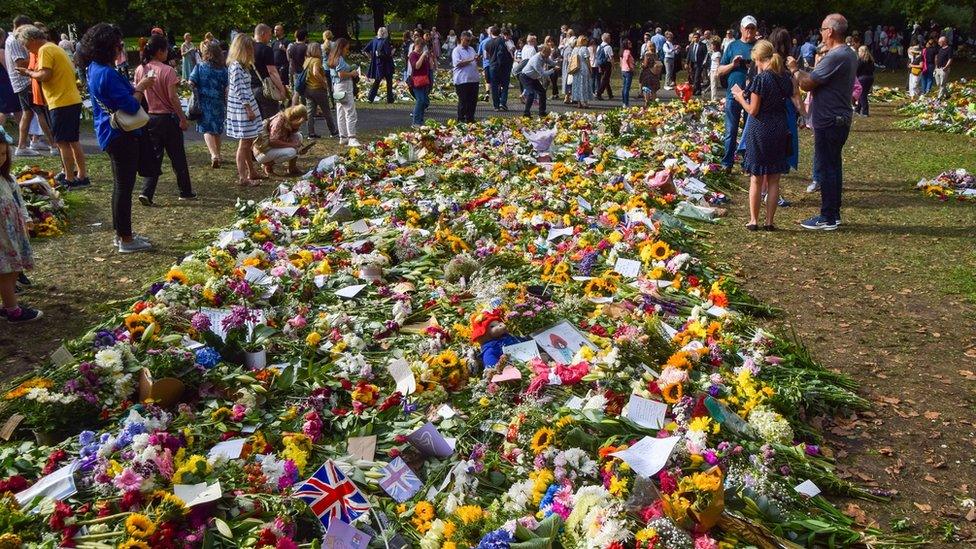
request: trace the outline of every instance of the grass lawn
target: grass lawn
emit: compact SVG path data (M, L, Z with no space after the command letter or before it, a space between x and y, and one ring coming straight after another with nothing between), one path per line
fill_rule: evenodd
M714 253L757 298L784 311L774 322L786 333L795 332L821 362L856 379L874 406L871 411L825 422L843 476L881 488L894 488L901 492L890 504L841 504L851 517L863 513L886 529L909 527L933 540L951 545L976 535L960 502L975 495L972 448L976 440L972 420L976 406L976 275L976 204L929 199L913 188L918 179L961 167L976 172L976 139L958 135L898 130L891 126L897 118L891 105L874 105L870 118L857 118L844 155L844 188L841 230L833 233L810 233L796 224L819 211L819 196L803 193L810 180L811 139L808 131L801 136L800 172L785 178L785 194L795 205L777 212L778 233L751 233L742 228L747 220L746 193L734 194L729 219L707 229L715 232ZM880 75L882 85L902 85L900 74Z

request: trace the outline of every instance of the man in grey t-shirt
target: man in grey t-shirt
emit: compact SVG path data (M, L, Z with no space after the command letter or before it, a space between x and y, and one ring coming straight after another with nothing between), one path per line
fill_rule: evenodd
M846 18L839 14L831 14L824 19L820 31L827 52L816 65L812 72L799 71L795 58L789 57L787 65L802 90L812 92L811 110L814 135L814 147L813 166L814 180L821 186L821 213L802 222L801 227L812 230L836 230L839 224L842 187L842 149L849 135L852 119L852 94L858 57L845 43L848 25Z
M18 142L14 152L14 156L39 156L40 153L28 147L29 129L35 115L35 110L32 99L32 92L30 78L17 69L22 68L26 69L30 57L26 49L16 38L16 29L24 25L33 24L29 17L21 15L16 17L13 21L13 30L8 35L4 45L4 60L13 90L18 97L21 113L18 120L19 130ZM47 129L46 121L41 117L42 129Z

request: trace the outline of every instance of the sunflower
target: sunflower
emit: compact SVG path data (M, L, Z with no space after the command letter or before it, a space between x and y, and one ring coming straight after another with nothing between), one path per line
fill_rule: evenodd
M656 241L650 248L650 255L652 259L657 260L664 260L671 255L672 251L667 243L663 241Z
M533 453L537 455L541 453L551 445L552 445L555 435L555 433L553 429L549 427L542 427L536 431L531 440L531 446Z
M125 524L126 531L128 535L135 538L145 539L153 535L156 529L155 523L146 515L137 513L133 513L126 519Z
M683 387L681 383L674 383L661 389L663 397L667 403L674 404L681 400L683 393Z
M185 273L179 268L174 267L169 270L165 276L165 280L168 282L174 282L178 283L182 285L187 285L188 279Z
M150 547L145 541L131 539L124 542L119 545L119 549L150 549Z
M22 539L18 535L11 533L6 533L0 536L0 549L16 549L22 546Z

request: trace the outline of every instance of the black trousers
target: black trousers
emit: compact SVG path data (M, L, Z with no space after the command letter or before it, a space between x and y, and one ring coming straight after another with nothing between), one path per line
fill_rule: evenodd
M524 116L529 117L533 103L535 99L539 99L539 117L546 116L546 107L547 93L541 81L531 78L524 74L519 74L519 80L525 92L525 101Z
M457 120L460 122L474 122L475 112L478 100L479 82L472 82L470 83L456 84L455 86L458 98Z
M608 99L613 99L612 89L610 83L612 72L612 68L613 66L611 62L606 62L600 65L599 75L600 77L600 84L597 93L597 98L601 97L604 91L606 91Z
M704 63L691 63L691 76L693 87L693 95L701 95L703 84L703 75Z
M386 80L387 99L387 103L394 103L393 86L393 75L391 73L383 77L374 78L368 97L368 101L372 103L378 93L380 84L382 80Z
M559 63L557 65L549 77L550 79L550 87L552 91L552 98L555 99L559 97L560 84L561 80L561 67Z
M156 169L154 174L143 178L143 184L141 194L152 199L155 193L161 169L164 152L168 156L177 181L180 196L187 197L193 195L184 143L184 135L179 126L179 120L177 116L172 114L150 114L150 120L144 132L148 135L152 148L152 160Z
M132 206L132 196L139 164L141 138L129 132L123 132L110 142L106 150L110 158L114 181L112 197L112 216L113 228L117 236L129 238L132 234L131 218Z

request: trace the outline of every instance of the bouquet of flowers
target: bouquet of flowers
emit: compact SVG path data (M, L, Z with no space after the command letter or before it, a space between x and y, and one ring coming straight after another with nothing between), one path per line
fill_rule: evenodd
M976 200L976 176L963 169L945 171L932 179L921 179L915 186L927 196L932 196L944 201L954 196L960 200L969 201Z
M58 236L63 234L67 220L67 205L57 189L57 185L52 172L35 167L27 166L14 171L15 176L33 223L32 236Z

